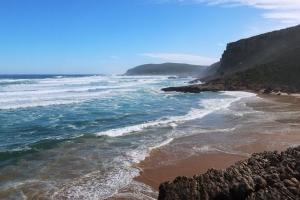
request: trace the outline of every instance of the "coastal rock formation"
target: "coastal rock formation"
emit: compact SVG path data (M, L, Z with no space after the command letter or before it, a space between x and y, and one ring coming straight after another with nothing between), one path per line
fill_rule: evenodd
M244 199L251 200L280 199L295 200L300 198L300 146L294 148L290 148L280 153L276 152L266 152L253 154L248 160L240 161L225 170L220 170L210 169L204 174L192 178L184 177L178 177L172 182L166 182L161 184L159 188L159 200L199 200L203 199L226 200L240 200Z
M208 84L206 85L194 85L178 87L173 87L163 88L162 91L169 92L169 91L173 91L187 93L192 93L209 92L213 92L224 91L225 89L225 88L223 84Z
M134 68L128 70L125 74L126 75L173 75L186 77L187 76L196 77L194 78L200 77L203 72L207 67L208 66L193 65L177 63L166 63L162 64L147 64L138 66Z
M187 86L162 88L161 90L165 92L171 92L169 91L188 93L212 92L227 91L244 91L248 90L258 92L262 91L267 94L274 92L275 93L280 93L282 92L290 94L296 93L300 93L300 85L294 85L290 86L286 85L268 84L252 83L245 83L237 81L233 79L228 80L226 81L222 79L218 78L210 81L208 83L192 85Z
M200 92L203 91L220 91L215 89L215 87L229 91L242 90L248 90L259 91L263 90L267 93L275 92L296 93L300 93L300 25L297 26L252 37L228 44L226 49L222 56L220 63L216 63L205 70L206 71L216 71L215 73L206 77L194 80L188 83L195 84L199 82L205 82L204 84L173 88L164 88L163 91L193 92L197 90ZM197 87L200 89L195 89Z
M288 28L267 33L236 41L237 42L228 43L226 49L223 54L221 60L220 65L221 66L217 69L218 73L225 72L226 74L254 67L256 65L260 65L266 63L284 55L288 54L292 50L298 48L300 44L300 25Z
M288 28L263 34L252 37L227 44L227 47L222 56L219 66L213 75L201 78L201 82L207 82L216 78L227 78L236 79L237 81L252 82L263 84L282 84L290 86L300 84L300 40L300 25Z
M227 44L227 47L222 56L219 72L221 71L230 72L238 70L245 69L255 66L257 64L261 64L272 59L287 53L292 49L299 47L300 43L300 26L292 27L259 35Z
M213 92L224 91L244 91L246 90L253 91L257 92L262 91L267 94L274 92L275 93L280 93L282 92L290 94L296 93L300 93L300 85L289 85L268 84L254 83L256 82L251 83L247 83L239 81L235 79L230 79L226 80L218 78L207 82L209 83L199 84L186 86L176 87L170 87L161 89L162 91L169 92L171 91L187 93Z

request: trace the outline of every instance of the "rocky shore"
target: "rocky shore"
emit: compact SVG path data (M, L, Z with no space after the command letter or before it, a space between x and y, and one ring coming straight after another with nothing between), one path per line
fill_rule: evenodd
M238 81L231 79L226 79L218 78L203 84L195 84L186 86L176 87L172 87L164 88L161 90L167 92L171 91L189 93L211 92L226 91L240 91L251 90L257 92L262 91L263 89L264 93L269 93L273 92L279 94L282 92L291 94L294 93L300 93L300 85L290 85L270 84L248 83L246 83ZM189 83L194 83L193 81Z
M217 92L226 89L222 86L217 86L211 85L207 86L201 85L190 85L190 86L172 87L164 88L161 90L166 92L170 91L173 91L187 93L192 93L209 92Z
M266 152L253 154L248 160L240 161L225 170L220 170L210 169L204 174L192 178L184 177L178 177L172 182L166 182L161 184L159 188L159 200L173 200L180 199L191 200L212 199L216 200L235 199L237 200L244 199L252 200L250 199L282 199L295 200L300 198L300 146L294 148L290 148L280 153L276 152Z

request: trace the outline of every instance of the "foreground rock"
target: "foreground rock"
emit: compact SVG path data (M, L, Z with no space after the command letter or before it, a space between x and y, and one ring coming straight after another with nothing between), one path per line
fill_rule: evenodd
M260 200L269 199L282 199L293 200L300 199L300 146L294 148L290 148L282 153L272 152L257 153L252 155L248 160L241 161L230 167L225 170L221 170L209 169L205 174L191 178L185 177L178 177L172 182L166 182L161 184L159 188L159 200L174 200L178 199L185 200L193 200L210 199L219 200L234 199L238 200L245 199L249 200L256 199Z

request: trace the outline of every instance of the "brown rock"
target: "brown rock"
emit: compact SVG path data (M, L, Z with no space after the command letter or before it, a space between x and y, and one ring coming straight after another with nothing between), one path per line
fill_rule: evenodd
M161 184L159 190L159 200L200 199L212 199L216 200L233 199L237 200L242 199L254 200L255 199L300 199L299 186L300 178L299 173L295 171L300 169L300 146L295 148L291 148L279 154L276 152L266 152L254 154L247 160L239 162L225 170L221 170L209 169L205 174L191 178L183 177L178 177L172 182L166 182Z

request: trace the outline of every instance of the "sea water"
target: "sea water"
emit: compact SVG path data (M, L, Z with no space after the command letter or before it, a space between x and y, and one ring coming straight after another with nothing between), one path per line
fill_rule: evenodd
M226 145L219 145L217 149L210 146L209 140L193 141L189 150L183 150L191 154L216 151L234 153L231 148L240 144L241 140L225 137L229 133L237 132L251 125L248 131L267 131L267 129L257 129L274 121L276 117L272 113L268 114L252 109L245 104L263 102L255 94L243 92L227 92L191 94L187 93L162 92L161 88L165 87L186 85L190 78L169 79L165 76L127 76L105 75L1 75L0 80L0 199L104 199L110 197L127 197L131 199L152 199L157 197L157 192L151 187L133 180L141 170L133 166L145 159L149 154L151 150L165 146L172 145L172 141L179 138L207 133L224 133L224 140L228 140ZM130 184L131 191L121 195L119 191ZM283 131L290 127L278 125ZM254 123L261 124L256 129L252 127ZM251 142L251 139L243 142Z

